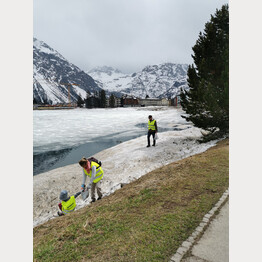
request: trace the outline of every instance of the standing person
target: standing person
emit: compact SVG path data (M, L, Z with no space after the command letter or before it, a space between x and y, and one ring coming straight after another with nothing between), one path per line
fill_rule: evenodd
M75 210L76 205L76 201L74 200L82 193L80 192L79 192L74 195L70 197L68 197L68 192L66 190L62 190L60 194L60 197L61 203L58 204L59 208L62 212L58 211L57 214L60 216L64 215L71 212Z
M79 165L83 168L83 178L81 188L83 191L85 188L86 177L89 176L90 178L89 185L88 183L87 189L90 189L91 187L91 202L95 202L96 201L95 194L95 189L96 189L98 197L97 200L99 200L102 198L101 185L101 180L103 177L104 172L99 164L93 161L90 161L84 157L79 161Z
M158 130L157 128L157 124L156 120L153 119L151 114L150 116L149 114L148 119L149 119L148 124L148 130L147 139L148 143L147 147L150 147L150 137L152 134L153 140L153 146L155 146L155 142L156 142L155 138L155 134L156 134Z

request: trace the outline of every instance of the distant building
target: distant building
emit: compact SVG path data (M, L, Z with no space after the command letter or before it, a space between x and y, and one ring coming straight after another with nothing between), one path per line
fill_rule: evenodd
M168 99L164 98L146 98L144 99L139 99L139 104L142 106L168 106L169 104L169 103Z
M139 102L137 98L132 96L126 95L124 97L123 95L121 99L122 103L122 106L125 107L130 107L139 106Z
M171 99L171 106L176 106L180 105L180 97L178 94L177 96Z
M121 98L115 97L115 106L117 107L121 107Z
M86 101L85 99L85 104L86 108L94 108L99 107L99 98L95 96L91 95L93 96L87 96Z
M115 96L114 97L114 107L121 107L121 98L119 98ZM106 107L110 107L110 97L107 97L106 100Z
M162 106L169 106L169 100L166 98L162 98L161 100Z

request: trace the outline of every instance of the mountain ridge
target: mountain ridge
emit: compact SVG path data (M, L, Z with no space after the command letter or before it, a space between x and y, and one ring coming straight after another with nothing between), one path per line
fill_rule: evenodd
M84 99L86 96L86 92L92 93L102 90L95 82L94 79L82 70L67 60L58 52L42 41L41 41L33 37L33 99L39 103L45 103L54 104L61 103L76 102L79 95Z
M143 98L147 96L154 98L158 98L167 97L172 98L181 93L179 88L188 89L187 80L187 74L188 64L178 64L169 62L156 65L148 65L144 67L141 71L135 72L131 74L124 74L118 69L108 66L96 67L86 72L93 77L99 86L107 91L112 92L119 92L124 94L133 95L137 97Z
M62 103L76 102L80 95L84 100L88 94L93 95L104 89L109 96L112 93L119 97L123 95L129 95L141 98L149 97L152 98L173 98L180 94L180 88L188 89L187 78L188 64L165 63L145 66L142 70L129 74L122 73L121 70L108 66L99 66L85 72L75 65L71 63L58 52L44 42L34 37L33 40L33 96L34 102L39 103L57 104Z

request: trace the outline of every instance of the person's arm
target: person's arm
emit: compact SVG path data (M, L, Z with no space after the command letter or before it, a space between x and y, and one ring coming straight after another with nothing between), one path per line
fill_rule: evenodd
M77 193L73 196L76 198L81 194L81 190L80 192Z
M94 178L95 180L96 171L96 167L95 164L92 168L92 174L91 178L87 187L90 188L91 188L91 186L93 182Z
M155 120L155 124L156 132L158 132L157 123Z
M86 175L84 171L84 168L83 170L83 176L81 188L84 189L86 180Z

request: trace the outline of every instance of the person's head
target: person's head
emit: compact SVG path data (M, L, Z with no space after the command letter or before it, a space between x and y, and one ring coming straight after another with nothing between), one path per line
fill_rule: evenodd
M81 157L83 158L79 161L79 165L84 168L86 168L84 169L88 168L89 164L88 166L89 162L85 157Z
M86 167L87 163L88 160L84 157L81 157L83 158L79 161L79 165L82 167Z
M152 119L152 115L149 115L148 118L151 122Z
M66 190L62 190L60 194L60 200L64 201L68 199L68 192Z

